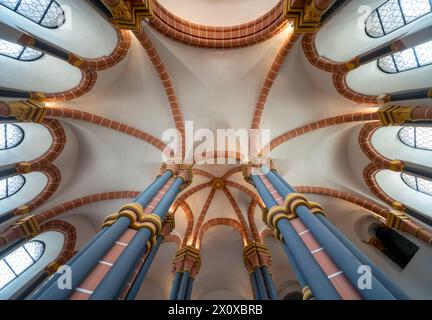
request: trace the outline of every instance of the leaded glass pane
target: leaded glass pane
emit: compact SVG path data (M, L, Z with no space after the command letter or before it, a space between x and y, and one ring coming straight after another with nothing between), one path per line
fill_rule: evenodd
M25 183L25 179L22 175L17 175L12 177L0 180L0 200L11 196L15 194L22 188Z
M4 288L6 285L16 278L15 274L13 272L5 262L3 259L1 260L0 261L0 289Z
M65 21L64 12L61 7L56 1L48 0L23 0L19 1L13 0L0 0L0 4L6 7L31 20L36 23L48 28L56 28L62 25Z
M432 127L403 127L399 132L399 137L402 142L407 145L414 148L423 149L432 151Z
M398 71L395 64L393 59L392 56L388 56L378 60L378 65L380 69L386 72L393 73L397 73Z
M384 29L385 35L405 25L401 11L397 0L390 0L378 9L379 14L381 18L382 25Z
M384 36L384 33L377 11L375 11L367 18L366 23L366 29L368 34L373 37L380 37Z
M57 3L53 3L49 8L46 13L44 18L41 23L41 25L51 28L54 28L59 26L63 24L65 20L64 13L62 9Z
M42 242L37 241L33 241L24 245L24 246L27 251L36 262L42 255L44 251L44 246Z
M6 56L17 59L20 55L24 48L24 47L21 46L7 41L5 40L0 40L0 54Z
M12 10L14 10L15 9L17 4L20 1L18 0L0 0L0 4L1 4Z
M420 66L423 66L427 65L432 64L432 40L428 42L424 43L416 47L415 48L415 49Z
M390 33L426 15L431 13L432 9L430 0L388 0L370 14L366 21L366 32L369 36L378 38Z
M416 136L416 148L426 149L428 150L432 150L432 127L417 127L415 128Z
M49 5L50 1L48 0L22 0L16 12L20 14L37 23L40 23Z
M24 135L24 133L20 127L16 125L10 124L0 124L0 150L9 149L15 147L21 143L23 139Z
M20 247L8 255L4 258L0 260L0 290L24 272L30 267L35 264L38 259L43 255L44 249L45 247L43 243L39 241L32 241Z
M23 247L20 247L20 248L16 250L4 258L7 263L18 276L20 274L35 262L33 260L31 257Z
M416 1L408 0L400 0L400 4L407 24L431 12L431 7L430 0L414 0Z
M19 60L24 61L33 61L38 59L43 56L43 53L38 51L31 48L26 48L21 55L19 59Z
M409 49L393 54L394 59L399 72L409 70L418 67L417 61L413 49Z
M411 188L415 190L417 190L416 177L403 173L401 175L403 181Z
M407 145L411 147L415 148L415 134L414 127L403 127L399 132L399 137L402 142Z
M36 60L43 56L43 53L33 49L29 48L25 48L22 46L3 40L0 39L0 55L2 55L19 60L24 61L31 61Z
M2 179L4 180L0 180L0 199L3 199L7 197L7 179Z
M432 195L432 181L423 179L421 178L416 178L417 180L418 191L421 192L425 193L429 195Z
M432 195L432 181L413 176L402 172L401 176L402 180L411 188L417 191L424 193L428 195Z
M414 69L432 64L432 40L424 43L413 48L408 49L383 58L378 59L378 67L385 72L391 73L395 73ZM391 60L394 60L393 64Z

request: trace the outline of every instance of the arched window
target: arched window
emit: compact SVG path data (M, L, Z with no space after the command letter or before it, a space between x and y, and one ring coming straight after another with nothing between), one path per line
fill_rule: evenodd
M383 37L384 36L395 31L432 12L432 2L429 0L389 0L383 4L372 12L366 20L366 32L368 36L375 38Z
M0 39L0 55L1 55L18 60L23 61L34 61L40 59L43 55L43 53L39 51L13 43Z
M39 260L43 254L45 249L44 243L40 241L30 241L12 252L0 260L0 290L1 290L22 274Z
M399 131L398 135L401 142L410 147L419 149L430 150L432 151L432 127L404 127Z
M15 194L24 186L25 182L25 178L21 175L17 175L12 177L0 180L0 200L2 200L11 196Z
M389 73L397 73L414 69L432 64L432 40L424 43L413 48L407 49L397 53L378 59L378 65L380 69L384 72Z
M51 0L0 0L0 4L15 12L40 25L44 27L53 29L59 27L64 24L65 20L65 15L63 10L59 4L55 1Z
M432 181L419 178L402 172L401 176L402 180L411 188L419 192L432 196Z
M24 131L18 125L10 124L0 124L0 150L4 150L13 148L17 146L23 141L24 137Z

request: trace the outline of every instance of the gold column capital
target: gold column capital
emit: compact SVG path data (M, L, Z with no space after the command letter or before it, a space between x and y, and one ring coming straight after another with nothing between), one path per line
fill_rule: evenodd
M244 247L243 252L243 257L245 265L249 272L252 272L255 267L259 267L264 266L271 267L272 260L271 253L266 245L262 243L257 242L253 242Z
M22 174L26 174L32 172L32 164L29 162L21 162L16 165L17 171L17 173Z
M382 126L390 126L394 125L398 126L408 121L413 121L412 112L416 107L410 106L395 106L390 105L386 106L383 106L377 111L381 125Z
M4 102L8 108L8 117L14 117L18 120L22 122L26 122L41 123L44 119L47 109L44 104L38 101L32 99L24 101L10 101Z
M138 203L130 203L122 206L118 212L114 214L108 216L104 221L102 228L111 226L118 220L123 217L127 217L130 221L129 228L136 230L139 230L143 228L147 228L151 234L150 238L146 245L149 251L156 241L156 237L159 235L162 230L162 223L161 219L158 215L154 214L150 214L144 213L143 207Z
M134 30L135 31L141 30L141 23L144 18L151 17L153 16L152 1L150 0L133 1L127 0L119 0L117 4L113 5L106 5L112 14L111 23L122 29Z
M160 168L160 175L162 175L167 171L171 171L173 174L173 178L180 177L183 179L183 183L180 188L180 190L182 190L189 186L193 181L193 165L173 163L166 162L168 163L163 163Z
M197 274L201 266L201 257L199 249L191 246L187 246L177 251L172 263L172 269L173 273L179 272L183 272L187 271L190 272L190 275L193 279Z
M391 171L400 172L405 168L405 164L400 160L391 160L389 164L389 168Z
M21 219L14 223L14 226L18 226L22 228L23 231L26 238L30 238L35 236L39 234L40 228L40 226L34 215L32 215Z
M295 193L291 193L286 196L283 206L274 206L267 212L263 211L263 222L273 231L276 238L281 240L281 235L278 229L278 222L283 219L291 220L297 218L296 210L300 206L304 206L309 209L312 214L321 214L325 216L324 210L322 206L317 202L309 201L303 194Z
M309 286L306 285L302 290L303 298L303 300L313 300L315 299L311 290L309 287Z
M284 0L284 14L285 18L290 20L293 22L294 32L297 33L313 33L317 31L321 25L321 20L324 10L320 9L315 5L315 1L296 7L292 4L293 0Z
M402 221L410 220L410 219L404 212L400 211L393 210L388 212L386 224L387 227L392 228L398 230L401 228Z

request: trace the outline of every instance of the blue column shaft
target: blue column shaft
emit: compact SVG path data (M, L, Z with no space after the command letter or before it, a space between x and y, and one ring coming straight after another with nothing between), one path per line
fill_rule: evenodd
M271 275L267 267L266 266L262 266L261 268L261 272L263 275L264 281L267 289L268 295L271 300L279 300L279 296L278 295Z
M298 266L295 260L285 243L282 240L282 246L288 259L291 268L296 276L296 278L302 288L304 288L307 284L304 276L303 273ZM307 272L306 269L305 272Z
M141 228L135 235L126 248L99 284L90 297L90 300L113 300L118 298L123 288L141 257L145 253L146 247L146 242L150 239L151 235L150 229L145 228Z
M191 300L191 297L193 289L194 278L190 277L189 276L189 281L187 289L186 296L185 300Z
M15 217L14 211L16 210L11 210L7 212L0 215L0 224L5 222Z
M348 239L328 220L322 215L318 213L317 217L340 241L346 247L359 259L362 264L370 266L373 275L398 299L407 300L411 299L390 279L361 251Z
M12 164L14 165L1 166L0 169L0 180L6 179L6 178L14 176L18 174L17 171L16 164Z
M39 298L39 296L43 294L49 286L50 286L55 282L56 282L60 275L59 273L55 273L50 277L48 279L35 293L27 298L29 300L35 300ZM94 243L106 232L107 232L108 228L104 228L75 255L68 263L68 265L70 265L78 259L90 246Z
M80 250L83 252L79 256L68 264L71 267L73 276L72 279L72 289L68 290L63 290L58 288L56 281L60 275L56 274L58 277L54 277L50 281L52 283L45 292L40 295L38 299L43 300L67 300L73 291L86 277L96 265L98 262L114 244L117 239L124 233L130 224L130 220L126 217L122 217L115 222L112 226L101 231L101 236L94 242L84 250Z
M182 273L180 272L176 272L174 278L172 285L171 292L170 290L169 300L176 300L178 293L179 288L182 276Z
M279 193L284 199L288 194L292 192L290 188L289 188L276 176L274 172L268 169L267 167L263 166L263 170L266 172L266 176L268 179Z
M305 270L304 276L316 298L322 300L341 300L340 296L326 275L301 239L296 232L287 219L283 219L278 222L278 228L283 237L283 242L291 253L293 258L296 262L300 270Z
M26 242L26 239L24 238L20 238L22 239L17 240L14 242L10 243L5 247L0 250L0 258L1 258L7 255L13 251Z
M255 274L255 272L251 272L253 273L250 273L251 282L254 295L256 301L257 300L262 300L258 289L258 286Z
M134 201L140 204L144 207L151 201L154 197L170 178L172 176L172 172L170 171L166 171L163 175L159 177L139 195L138 196Z
M357 288L357 282L360 276L358 272L359 268L362 264L322 223L316 216L309 211L309 209L303 206L299 206L296 211L297 215L318 241L335 263L343 272L354 288ZM366 299L396 299L372 274L372 289L368 290L359 290L359 294ZM314 290L311 291L315 293Z
M260 296L262 300L269 300L267 292L261 271L259 267L256 267L254 270L255 277L257 282L257 286L260 293Z
M267 209L269 209L273 207L274 206L278 205L274 199L271 194L265 186L263 182L261 180L257 175L252 175L251 177L257 190Z
M129 292L126 298L126 300L134 300L138 292L141 287L148 272L153 262L155 256L158 251L159 248L164 239L163 235L158 235L157 240L155 244L151 249L150 252L146 258L146 259Z
M184 271L183 274L180 284L178 294L176 300L185 300L186 292L188 286L189 280L189 271Z
M161 217L162 222L163 221L180 190L180 186L181 186L183 182L183 178L179 177L176 178L176 179L169 189L165 194L156 207L153 211L154 214L156 214Z

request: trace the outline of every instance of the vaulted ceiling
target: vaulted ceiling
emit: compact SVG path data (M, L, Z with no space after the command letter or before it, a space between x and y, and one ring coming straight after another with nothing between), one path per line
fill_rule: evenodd
M151 24L143 23L143 29L159 55L170 77L184 120L193 122L194 130L209 129L216 133L217 129L248 129L252 126L258 100L268 73L285 43L292 35L292 26L287 24L267 40L245 47L225 50L185 45L164 35ZM141 191L152 182L162 161L160 150L140 139L100 125L74 119L60 119L68 138L65 148L55 162L62 175L61 183L55 194L35 212L40 213L64 202L92 194L116 191ZM110 119L140 130L160 139L166 130L176 127L169 99L152 61L140 41L131 33L131 45L124 59L113 67L97 72L97 81L90 91L76 99L62 102L48 102L51 107L77 109ZM348 122L303 133L275 147L271 154L276 169L294 186L319 186L362 195L383 204L369 189L363 177L363 170L370 161L358 145L358 136L364 122ZM374 111L377 107L353 102L340 95L333 85L332 75L311 65L305 55L300 37L292 45L271 87L260 118L260 128L270 130L271 140L313 122L343 114ZM248 231L252 220L260 233L267 228L261 221L261 210L258 204L248 216L252 196L240 189L248 188L254 194L254 188L244 181L238 164L215 164L195 165L194 183L179 196L185 201L176 211L176 227L174 234L183 240L190 223L195 223L204 211L204 223L214 219L228 218L239 221ZM195 285L193 298L230 298L247 299L252 297L247 273L242 260L242 237L237 229L221 224L205 233L201 245L203 264ZM160 4L173 14L187 21L202 25L225 27L247 23L260 17L279 4L278 0L181 0L158 0ZM96 10L84 12L80 4L69 0L58 0L59 4L71 6L71 10L85 22L85 30L75 31L66 48L86 58L97 58L112 51L115 34L103 20L93 19ZM346 15L339 14L323 28L316 41L317 51L332 60L343 62L370 48L370 44L363 43L363 30L354 29L336 34L335 30L351 27L348 15L354 2L345 9ZM342 200L311 195L325 205L330 219L360 247L383 265L382 259L360 241L368 237L367 228L373 221L369 211ZM69 211L60 218L75 225L77 232L78 249L98 231L104 218L118 209L128 198L95 202ZM173 242L162 246L141 291L139 298L163 298L168 295L172 279L170 266L177 247ZM273 254L273 274L277 288L282 292L295 278L281 249L272 237L265 239ZM75 85L75 71L68 76L56 75L50 79L57 66L52 65L35 90L56 92ZM9 83L1 80L2 86L20 85L17 70L11 68ZM226 189L213 189L216 177L225 180ZM376 6L385 1L375 0L361 0L365 5ZM420 284L420 279L416 284L430 289L432 283ZM200 190L188 196L188 191L196 187ZM406 277L388 268L395 277ZM19 89L27 89L37 77ZM367 83L367 75L358 76ZM221 267L219 261L224 261L226 266ZM47 38L54 43L59 39Z

